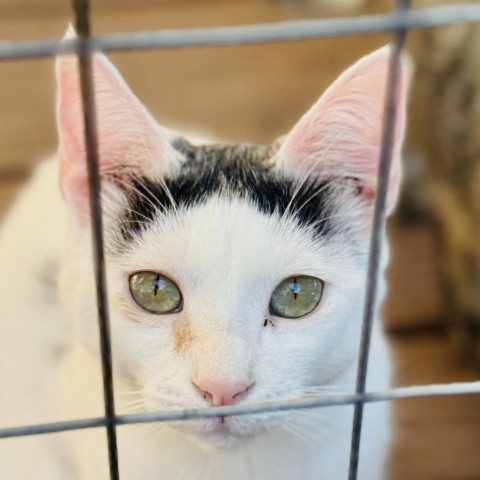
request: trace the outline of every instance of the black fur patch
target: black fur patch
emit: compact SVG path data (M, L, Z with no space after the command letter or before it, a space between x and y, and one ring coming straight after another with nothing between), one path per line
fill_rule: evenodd
M165 178L164 184L144 177L133 178L128 210L125 214L121 223L123 237L128 240L140 232L162 211L168 212L173 210L172 199L177 207L191 207L206 201L214 195L244 199L251 202L260 211L269 215L276 213L281 215L288 209L288 215L296 218L300 226L313 226L316 235L326 235L333 227L329 217L333 214L331 198L332 190L330 181L307 180L298 190L298 181L276 172L268 161L274 153L270 147L212 145L196 147L182 141L176 143L175 147L186 159L177 175L171 178Z

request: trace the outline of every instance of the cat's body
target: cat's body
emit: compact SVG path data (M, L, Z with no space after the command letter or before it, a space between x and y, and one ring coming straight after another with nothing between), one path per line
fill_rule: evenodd
M106 249L117 406L119 413L298 398L315 394L353 392L366 276L366 265L379 136L372 128L380 124L383 96L373 85L384 84L388 54L384 49L370 56L344 74L283 141L270 147L194 146L155 125L103 57L96 60L96 84L98 89L100 170L104 182ZM61 183L68 208L57 191L57 166L51 161L41 167L4 226L0 240L1 290L5 298L0 333L8 344L0 350L2 385L0 424L6 426L102 415L102 397L90 237L81 146L79 142L77 80L73 59L59 64L60 98L59 106ZM121 478L142 480L167 479L342 479L347 474L353 406L304 411L149 426L118 427ZM105 432L100 429L31 438L0 441L0 475L10 479L88 480L107 478ZM366 406L360 479L381 480L390 436L388 404ZM147 270L172 278L181 290L182 304L166 314L151 314L131 297L133 275ZM296 289L298 275L322 280L319 304L296 318L267 309L270 296L282 279L293 277ZM389 360L378 322L374 328L368 388L385 390L389 383ZM121 89L121 102L128 102L128 126L105 115L104 92L108 92L110 105ZM398 154L403 128L403 109L401 105L388 206L392 209L398 184ZM355 104L363 124L354 123L355 110L336 117L339 108L330 101L337 95ZM369 137L360 143L361 131L350 132L349 140L331 145L351 122L354 129L366 127ZM60 267L60 303L56 295L55 280ZM322 164L322 174L315 174L317 161ZM31 235L34 224L43 235ZM62 238L69 231L66 249Z

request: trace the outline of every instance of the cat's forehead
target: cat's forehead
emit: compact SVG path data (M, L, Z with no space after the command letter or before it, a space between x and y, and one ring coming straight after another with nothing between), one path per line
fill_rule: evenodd
M160 216L180 210L185 211L205 203L213 197L226 199L233 202L239 200L246 202L265 216L276 217L292 217L300 228L308 227L318 236L328 235L334 227L331 219L335 204L334 182L327 178L295 178L280 170L271 159L275 152L275 147L244 145L210 145L194 146L183 140L178 140L173 143L182 158L180 167L174 174L160 179L141 177L133 178L126 211L121 218L121 229L126 242L136 237Z
M237 168L249 168L256 167L269 168L272 164L272 159L279 146L278 142L271 145L237 144L219 143L215 143L196 145L189 142L182 137L178 137L172 143L173 148L182 155L183 159L182 166L182 172L197 172L212 168L221 169L230 166L234 166Z
M219 196L214 196L194 207L180 209L178 213L171 212L167 215L158 216L131 244L124 258L128 269L157 269L167 274L173 274L180 279L186 278L208 287L211 282L222 284L228 278L231 285L254 279L272 278L277 280L295 273L318 273L315 269L321 268L323 275L325 267L333 276L338 265L336 258L342 254L340 243L331 241L329 237L315 237L308 228L300 228L290 216L282 218L278 215L266 215L255 208L252 203L239 199L229 199ZM341 261L350 261L346 257Z

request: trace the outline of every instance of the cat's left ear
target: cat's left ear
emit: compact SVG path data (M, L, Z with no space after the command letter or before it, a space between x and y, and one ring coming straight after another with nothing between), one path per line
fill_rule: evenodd
M127 183L132 174L156 176L162 176L174 167L177 162L177 156L171 145L173 134L158 125L150 114L131 91L119 73L103 54L95 53L92 57L94 97L95 103L100 176L102 181L115 180L118 185ZM59 140L60 181L62 192L68 204L73 207L77 216L81 219L88 215L88 190L83 115L80 87L78 60L76 55L60 55L57 59L56 67L57 85L57 121ZM75 31L70 28L65 38L75 38Z
M375 197L382 132L386 88L391 48L385 47L363 58L343 73L300 120L286 137L277 155L277 165L282 169L292 170L297 174L354 179L359 184L355 191L366 199L371 201ZM400 154L405 128L406 99L409 74L408 61L403 57L399 85L395 96L396 110L393 156L387 196L387 213L392 211L398 194L401 172Z

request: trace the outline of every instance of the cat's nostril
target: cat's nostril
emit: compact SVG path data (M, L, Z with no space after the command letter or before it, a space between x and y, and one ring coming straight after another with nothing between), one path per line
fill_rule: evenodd
M203 381L194 381L192 382L195 387L212 406L216 406L231 405L243 395L253 386L253 382L239 382L227 383L205 380Z

